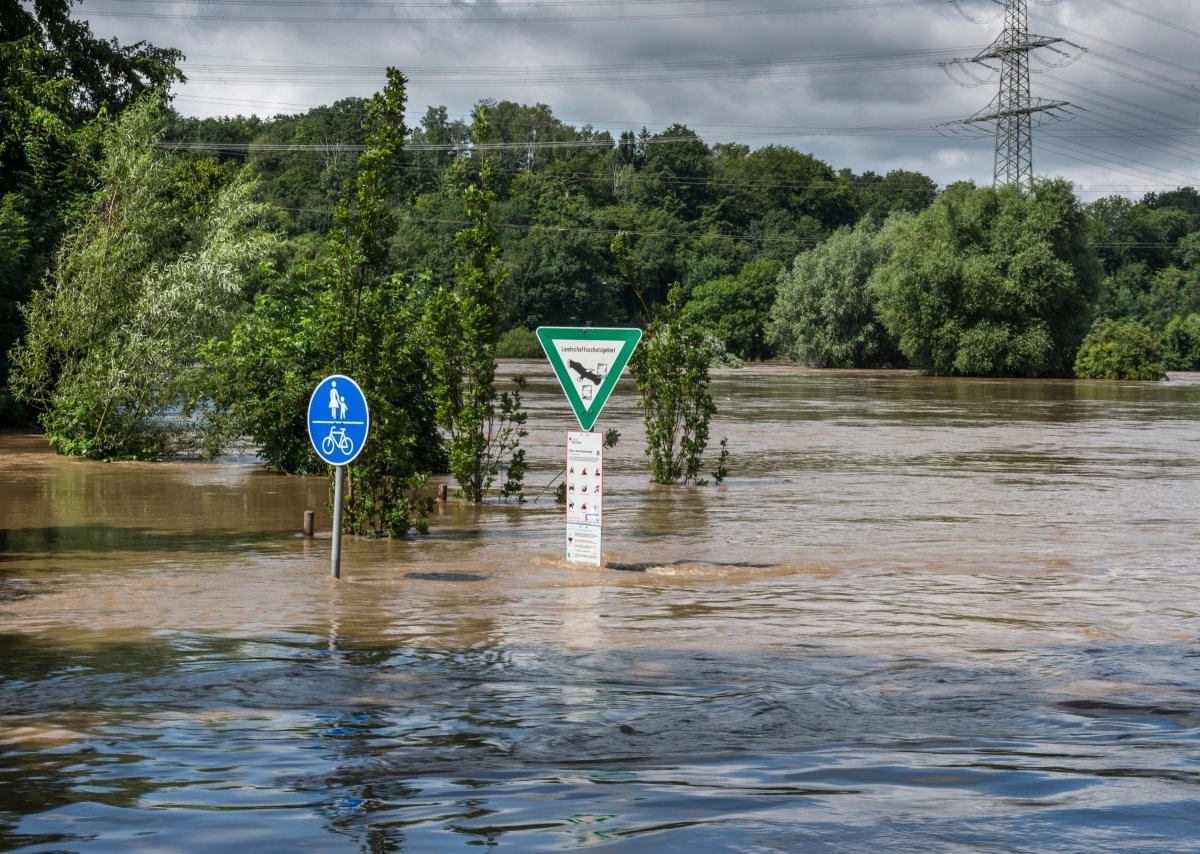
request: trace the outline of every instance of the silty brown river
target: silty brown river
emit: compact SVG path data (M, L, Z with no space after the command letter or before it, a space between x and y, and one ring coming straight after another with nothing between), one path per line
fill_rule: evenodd
M402 541L347 539L340 584L329 580L328 479L270 476L248 456L212 463L97 463L55 457L38 436L0 435L0 848L25 851L431 851L485 845L524 851L601 847L616 851L1179 851L1200 849L1200 375L1158 384L953 380L898 373L822 372L770 365L716 373L714 440L729 436L732 477L721 487L664 488L648 485L633 389L623 381L596 427L620 429L623 441L607 453L605 569L564 563L562 511L547 494L524 506L446 507L428 536ZM507 364L530 375L530 498L559 472L570 411L545 363ZM322 537L306 541L298 533L305 508L316 508Z

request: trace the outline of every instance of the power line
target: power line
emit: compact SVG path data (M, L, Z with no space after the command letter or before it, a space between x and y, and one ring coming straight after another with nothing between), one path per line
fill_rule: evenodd
M1183 26L1173 21L1152 15L1142 10L1131 7L1116 0L1103 0L1101 1L1115 7L1163 25L1182 33L1200 38L1200 31L1194 30Z
M809 7L764 9L739 9L735 11L702 11L667 13L644 13L620 15L534 16L519 14L506 17L372 18L366 17L312 17L269 15L180 14L176 13L101 11L88 11L88 17L108 17L247 22L289 23L400 24L404 25L498 23L517 24L619 22L708 18L740 18L803 14L877 10L887 8L901 8L948 4L954 0L880 0L876 2ZM452 7L458 9L473 7Z

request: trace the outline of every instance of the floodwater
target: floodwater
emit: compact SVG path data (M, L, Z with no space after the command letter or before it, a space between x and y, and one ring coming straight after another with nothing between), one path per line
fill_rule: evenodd
M330 580L326 479L270 476L245 457L216 463L108 464L56 458L36 436L0 435L0 848L25 851L223 852L235 844L254 851L438 851L490 845L520 852L598 847L616 851L1183 851L1200 847L1200 374L1157 384L951 380L900 373L820 372L771 365L717 373L714 440L729 436L731 477L721 486L667 489L647 484L633 390L622 383L597 427L620 429L623 441L606 458L605 569L564 563L562 514L548 490L535 504L445 508L425 538L345 541L342 582ZM530 362L530 498L559 473L570 410L544 365ZM299 536L304 509L318 509L318 539Z

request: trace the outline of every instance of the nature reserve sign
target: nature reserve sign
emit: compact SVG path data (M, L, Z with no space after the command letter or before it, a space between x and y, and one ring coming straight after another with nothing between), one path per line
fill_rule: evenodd
M551 364L581 427L585 431L591 430L641 339L642 331L638 329L541 327L537 331L538 338Z

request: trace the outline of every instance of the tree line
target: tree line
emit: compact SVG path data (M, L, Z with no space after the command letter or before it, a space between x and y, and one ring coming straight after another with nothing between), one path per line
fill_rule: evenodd
M1200 194L1191 188L1082 203L1065 180L1039 180L1031 193L957 183L941 189L919 172L854 173L787 146L708 143L684 124L612 133L561 121L547 105L481 101L469 122L429 106L417 127L406 127L403 76L393 71L381 93L278 117L185 118L169 107L169 86L182 79L177 51L100 39L69 15L69 0L46 0L33 11L4 0L0 97L0 419L12 425L37 414L57 449L106 458L215 451L236 435L251 435L272 468L311 471L299 400L325 364L379 374L372 401L377 428L393 431L388 453L366 461L357 485L363 526L403 531L418 515L396 497L418 473L453 468L465 495L516 494L522 469L520 388L496 388L495 357L540 355L530 330L540 325L639 325L658 330L681 347L646 348L677 360L642 368L646 417L669 392L645 384L669 375L703 390L712 360L792 359L821 367L907 367L951 375L1159 378L1166 369L1200 369ZM680 463L673 448L663 468L699 480L699 458ZM390 522L376 510L399 507Z

